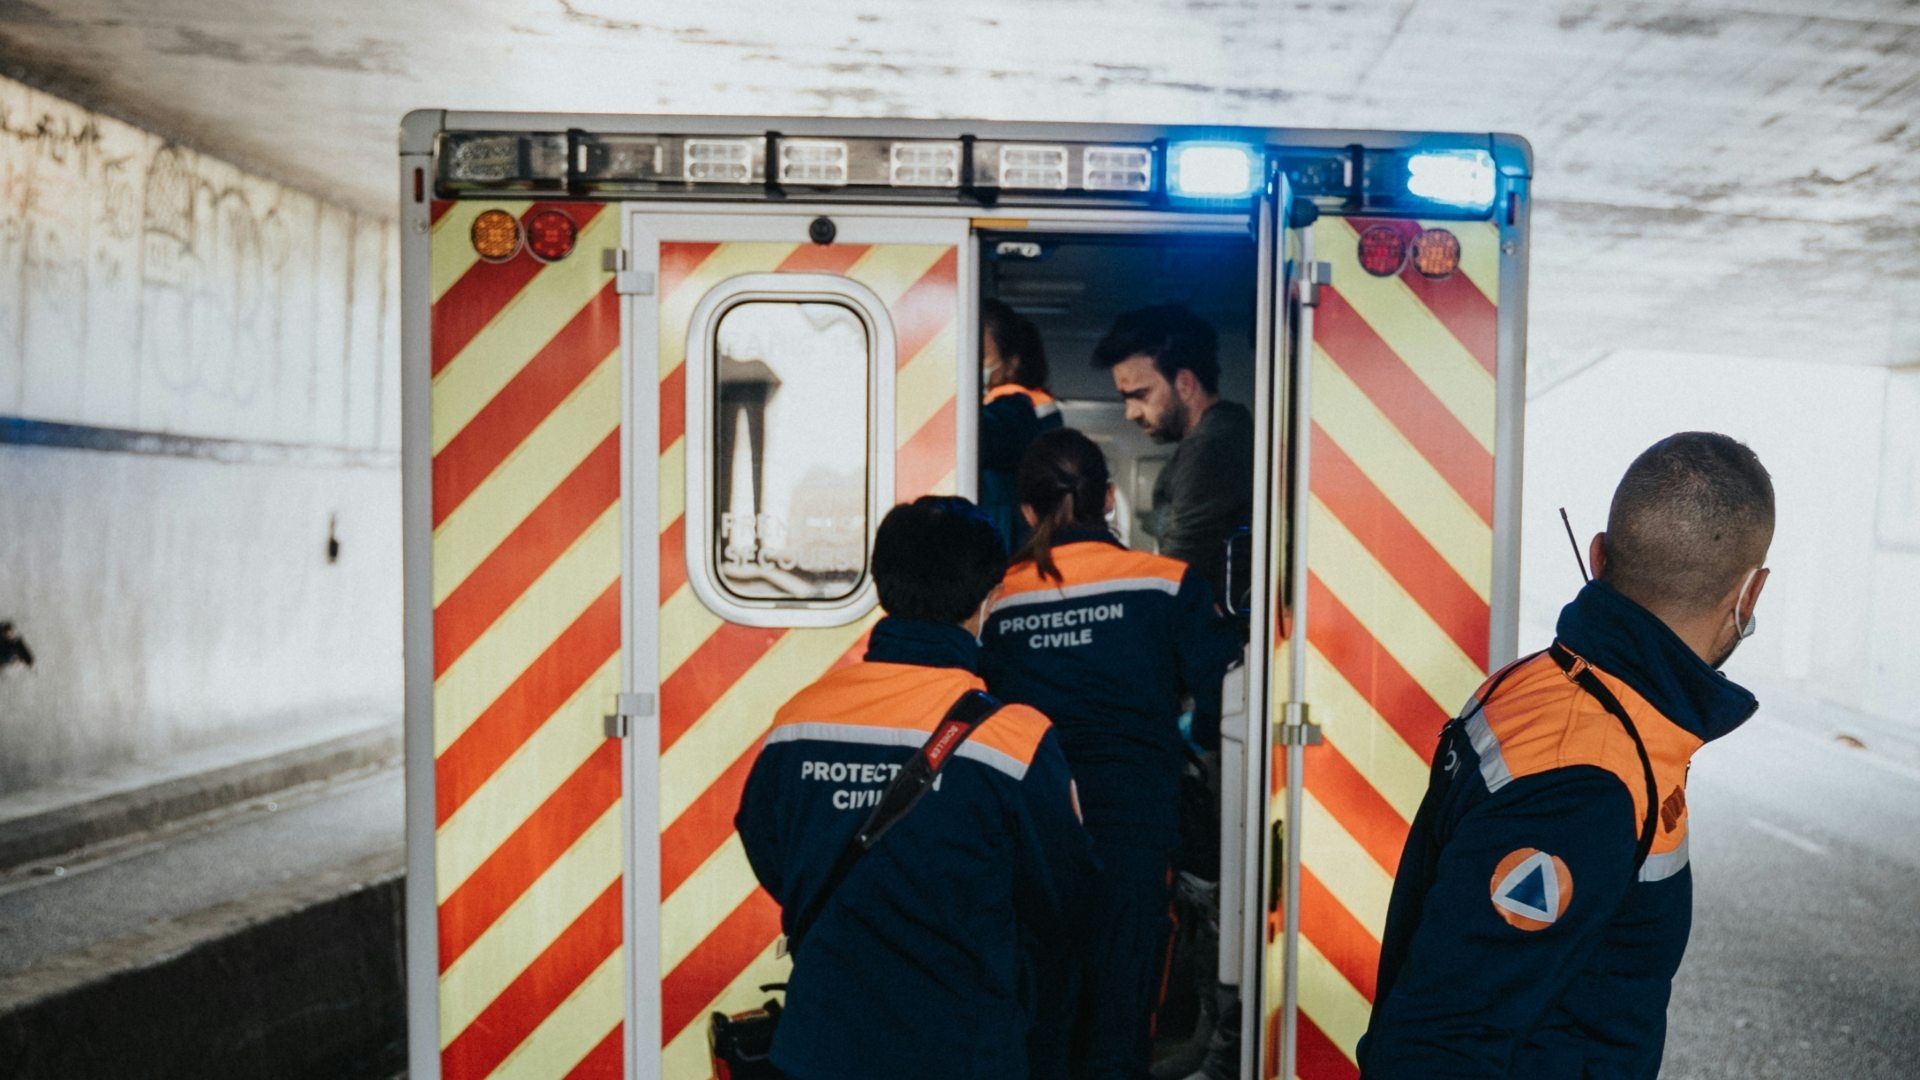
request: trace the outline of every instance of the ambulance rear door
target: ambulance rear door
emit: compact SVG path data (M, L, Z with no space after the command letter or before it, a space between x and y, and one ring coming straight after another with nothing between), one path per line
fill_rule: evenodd
M868 564L873 529L892 504L930 493L972 493L971 461L979 390L970 311L974 271L965 218L755 206L722 209L629 207L616 286L626 306L625 635L634 726L627 742L628 1050L632 1076L691 1080L708 1076L707 1017L757 1007L770 996L759 988L785 979L777 906L755 881L732 823L746 775L772 714L792 694L830 669L858 659L878 610Z
M1525 146L1495 137L1489 151L1439 150L1436 176L1465 161L1471 165L1472 207L1411 198L1422 190L1422 144L1413 137L1364 154L1366 175L1345 199L1320 198L1296 185L1292 221L1275 250L1280 349L1275 394L1289 452L1270 475L1275 625L1265 815L1259 1071L1248 1075L1326 1080L1357 1076L1356 1048L1372 1009L1383 925L1401 850L1423 794L1439 729L1494 667L1514 655L1517 624L1520 446L1523 401L1527 188ZM1363 200L1400 200L1404 214L1354 206Z

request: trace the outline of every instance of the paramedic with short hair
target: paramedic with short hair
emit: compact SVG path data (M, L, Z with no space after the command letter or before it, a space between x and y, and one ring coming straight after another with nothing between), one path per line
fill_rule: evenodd
M1154 484L1151 534L1156 538L1158 553L1183 560L1195 568L1224 603L1235 599L1226 595L1228 539L1252 521L1254 441L1253 419L1246 407L1219 397L1218 337L1212 326L1182 305L1165 304L1123 313L1094 349L1093 365L1110 373L1124 404L1126 418L1141 427L1155 442L1179 444ZM1231 573L1237 586L1248 582L1247 549L1236 553Z
M1060 738L1040 712L1010 703L980 722L937 774L935 786L854 865L801 934L772 1051L773 1065L795 1080L1049 1078L1028 1068L1027 1043L1035 1009L1032 972L1045 945L1065 940L1093 875L1089 838L1080 822ZM831 670L779 709L748 777L735 823L755 876L782 908L782 929L790 935L900 766L917 752L962 694L985 687L978 675L977 623L1005 565L1004 549L984 515L965 499L928 497L892 509L877 528L871 569L885 616L873 627L863 661Z
M1029 530L1018 513L1014 476L1024 451L1039 435L1063 426L1060 406L1047 389L1049 370L1043 341L1035 324L998 299L988 299L982 302L981 340L983 389L980 441L980 502L1011 551L1024 543Z
M1017 480L1023 515L1034 530L989 610L983 632L984 670L991 690L1004 700L1031 704L1053 718L1075 778L1100 867L1097 892L1080 941L1078 1026L1072 1052L1074 1076L1135 1080L1148 1076L1152 1018L1161 988L1170 931L1171 863L1180 840L1176 793L1186 753L1179 725L1183 692L1195 699L1195 740L1217 747L1222 676L1241 651L1236 631L1217 616L1210 587L1193 569L1173 558L1127 550L1109 533L1104 519L1114 496L1100 449L1080 431L1065 429L1039 437L1022 460Z
M1412 824L1387 913L1373 1015L1358 1057L1368 1078L1531 1077L1654 1078L1661 1065L1670 985L1685 950L1692 915L1686 782L1690 758L1702 745L1739 727L1757 708L1755 697L1717 671L1753 629L1775 523L1770 476L1750 449L1725 435L1689 431L1657 442L1630 465L1613 497L1606 528L1589 544L1594 579L1561 612L1553 644L1495 674L1440 735L1427 794Z

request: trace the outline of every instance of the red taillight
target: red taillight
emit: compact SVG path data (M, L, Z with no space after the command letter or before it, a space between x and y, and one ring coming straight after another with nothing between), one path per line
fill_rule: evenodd
M521 242L520 222L513 215L503 210L493 209L482 212L474 219L469 233L474 249L481 259L491 262L504 261L517 253Z
M1451 276L1458 270L1461 252L1460 242L1455 235L1445 229L1428 229L1417 235L1412 244L1412 262L1416 270L1423 276L1430 279L1443 279Z
M551 263L565 258L573 251L577 236L576 226L567 214L559 210L547 209L535 213L526 220L527 243L530 251L541 261Z
M1363 269L1370 274L1380 277L1390 277L1399 274L1407 262L1408 249L1406 241L1399 231L1388 225L1375 225L1361 233L1358 244L1358 258Z

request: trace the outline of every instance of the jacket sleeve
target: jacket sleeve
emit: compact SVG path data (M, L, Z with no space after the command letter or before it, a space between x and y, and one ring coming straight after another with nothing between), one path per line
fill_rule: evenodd
M1042 738L1023 779L1018 782L1016 880L1015 900L1022 920L1043 936L1073 926L1090 898L1095 869L1090 838L1083 826L1069 768L1055 732L1049 730Z
M1182 577L1175 599L1173 642L1178 673L1183 691L1194 700L1192 738L1203 750L1218 750L1223 675L1242 654L1238 628L1217 613L1210 584L1190 566Z
M746 857L759 883L775 901L784 907L785 862L778 825L776 763L769 760L773 756L763 747L750 770L734 822Z
M1517 1049L1592 956L1635 876L1636 838L1632 797L1619 779L1600 768L1579 766L1522 777L1464 811L1444 842L1401 971L1376 1011L1359 1056L1367 1080L1504 1076Z
M1025 450L1039 433L1039 422L1031 398L1022 393L1009 393L983 405L981 411L980 461L984 468L1012 471L1016 469Z

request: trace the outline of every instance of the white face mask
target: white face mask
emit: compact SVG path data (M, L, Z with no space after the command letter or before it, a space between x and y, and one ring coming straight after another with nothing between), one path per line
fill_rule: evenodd
M1757 567L1749 571L1744 581L1731 616L1734 621L1738 641L1743 641L1751 637L1757 630L1757 612L1750 612L1745 622L1741 622L1739 616L1740 609L1745 605L1748 589L1761 569Z

